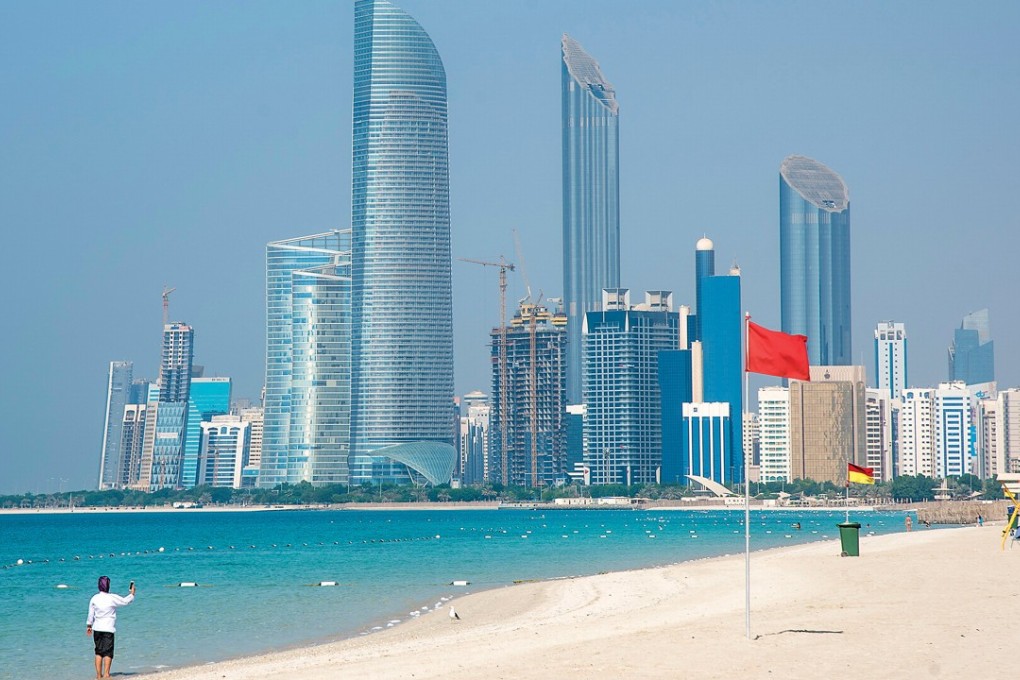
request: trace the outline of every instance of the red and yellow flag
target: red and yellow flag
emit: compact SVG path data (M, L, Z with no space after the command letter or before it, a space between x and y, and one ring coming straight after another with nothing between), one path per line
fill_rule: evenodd
M862 467L851 464L848 463L848 481L853 483L868 484L875 484L874 472L873 468Z

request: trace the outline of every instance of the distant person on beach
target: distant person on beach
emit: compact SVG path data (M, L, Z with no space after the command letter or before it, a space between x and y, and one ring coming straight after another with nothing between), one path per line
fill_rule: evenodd
M131 603L134 599L135 587L133 580L129 586L130 594L125 597L110 593L110 578L104 575L98 579L98 593L91 598L88 612L86 634L94 637L96 678L111 678L110 671L114 654L114 639L117 608Z
M983 519L982 515L978 514L977 519L977 523L979 527L983 527Z
M911 531L912 527L912 518L908 515L905 519L905 526L907 532Z

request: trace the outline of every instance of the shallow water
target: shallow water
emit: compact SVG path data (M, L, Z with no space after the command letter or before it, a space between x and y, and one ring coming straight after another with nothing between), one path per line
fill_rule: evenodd
M409 620L412 610L425 615L448 598L517 581L622 570L744 552L743 510L499 510L297 511L263 512L95 513L0 516L0 677L44 678L89 677L93 643L84 633L87 606L100 574L112 578L112 591L125 594L130 580L137 581L138 599L118 614L115 672L130 673L223 659L304 643L340 639ZM843 512L754 511L751 515L752 550L837 537ZM903 513L851 512L865 534L903 531ZM450 585L454 580L469 580L467 588ZM337 581L336 587L312 586L324 581ZM195 582L199 587L179 587L180 582Z

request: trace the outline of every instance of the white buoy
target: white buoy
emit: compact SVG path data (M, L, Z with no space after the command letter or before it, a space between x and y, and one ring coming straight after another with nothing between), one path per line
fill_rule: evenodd
M317 585L321 587L328 587L337 586L337 582L335 581L320 581Z
M67 589L70 587L66 584L59 584L55 587L58 589Z
M195 582L181 582L177 585L182 588L189 587L196 587L199 585Z
M19 558L16 562L16 565L20 565L19 566L24 564L24 560Z
M161 545L158 550L159 553L163 553L165 549Z
M469 581L465 580L453 580L450 585L455 586L465 586L469 585Z

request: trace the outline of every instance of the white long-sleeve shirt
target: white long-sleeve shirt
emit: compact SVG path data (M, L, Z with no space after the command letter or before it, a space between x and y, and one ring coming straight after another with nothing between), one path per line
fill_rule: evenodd
M134 598L134 594L129 594L125 597L109 593L99 592L90 599L87 626L91 626L94 631L115 633L116 611L118 607L126 605L132 602Z

